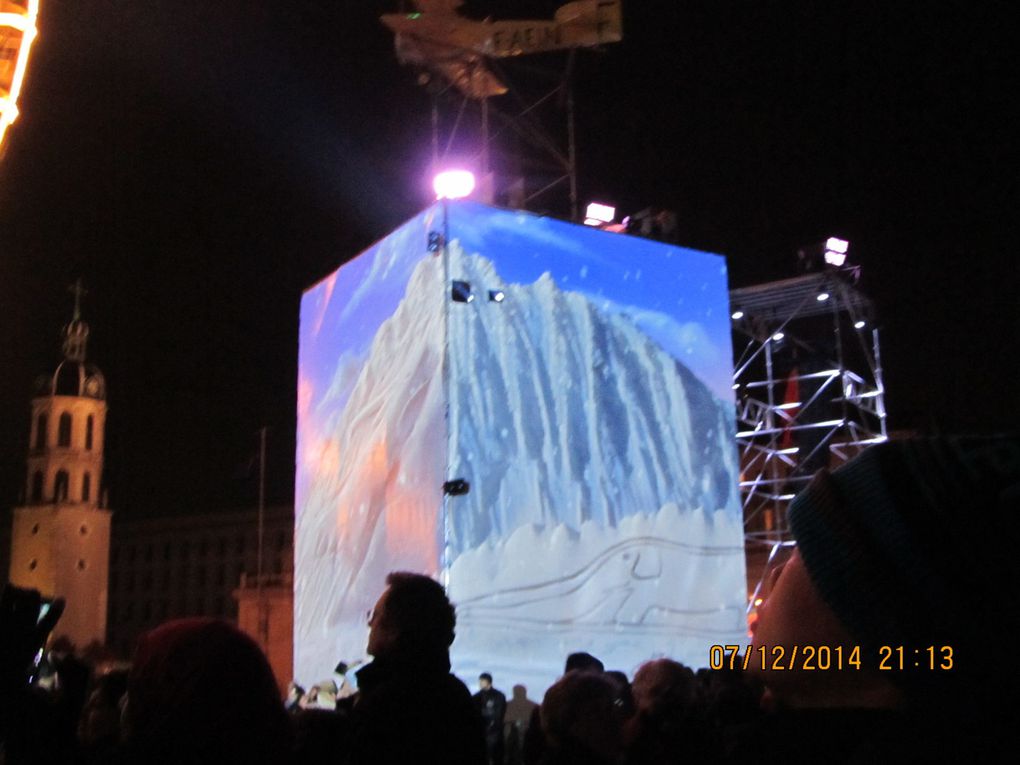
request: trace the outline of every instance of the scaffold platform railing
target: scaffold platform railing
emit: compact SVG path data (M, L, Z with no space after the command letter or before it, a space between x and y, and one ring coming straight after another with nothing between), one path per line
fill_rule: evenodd
M857 288L858 268L828 268L796 277L732 290L730 294L735 354L734 388L737 405L737 442L740 455L740 479L752 605L760 588L755 569L760 567L762 576L779 548L793 544L786 513L790 500L808 484L817 469L837 467L870 445L888 440L878 327L872 302Z

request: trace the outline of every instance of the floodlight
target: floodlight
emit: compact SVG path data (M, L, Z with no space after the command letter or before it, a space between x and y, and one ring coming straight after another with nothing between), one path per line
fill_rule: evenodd
M828 292L820 292L816 297L816 301L823 302L828 300L830 296Z
M831 237L826 240L826 249L835 253L846 255L849 247L849 242L835 237Z
M741 310L736 310L738 311L733 312L731 316L732 320L738 320L744 317L745 313Z
M827 264L838 268L843 266L846 260L846 254L827 249L824 254L824 262Z
M434 177L433 186L437 199L455 199L469 196L475 188L475 177L470 171L457 169L441 171Z
M862 329L866 326L866 322L863 320L859 320L854 323L854 328L857 329Z
M585 225L599 225L603 223L612 223L615 218L615 208L611 206L595 202L587 204Z
M489 301L500 303L505 299L505 294L503 290L489 290Z
M845 264L849 247L849 241L834 237L830 237L825 241L824 262L827 264L836 267L841 267Z
M772 336L772 340L777 342L783 340L785 336L786 335L782 332L777 332Z
M823 270L827 268L842 268L847 264L850 242L847 240L836 237L829 237L823 240L818 241L799 250L797 254L801 269L805 271Z

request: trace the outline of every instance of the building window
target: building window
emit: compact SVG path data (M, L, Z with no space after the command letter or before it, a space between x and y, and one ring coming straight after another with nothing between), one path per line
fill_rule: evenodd
M43 486L44 478L41 471L37 471L33 476L32 481L31 497L33 502L41 502L43 497Z
M40 529L40 527L38 523L37 523L32 526L31 530L31 534L33 535L37 535Z
M88 415L86 422L85 445L86 450L92 450L93 446L94 420L93 415Z
M54 501L57 502L66 501L68 493L69 477L68 473L63 470L57 471L54 490Z
M47 442L47 431L48 419L46 414L39 414L37 420L35 445L35 449L42 450L46 448Z
M82 559L77 560L77 568L80 572L85 570L87 566L86 562Z
M90 473L86 472L83 476L82 483L82 501L87 503L90 499L91 487L91 478Z
M65 412L60 415L58 429L58 446L63 447L70 447L71 441L72 418L70 413Z
M86 524L81 524L79 529L79 533L83 536L88 534L88 528Z
M31 559L28 565L28 567L30 571L34 571L36 568L38 564L36 559Z

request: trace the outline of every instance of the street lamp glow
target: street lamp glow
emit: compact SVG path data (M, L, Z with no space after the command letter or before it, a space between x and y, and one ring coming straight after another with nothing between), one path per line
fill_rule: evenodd
M475 176L469 171L465 170L451 169L439 173L434 177L433 186L437 199L455 199L469 196L475 188Z
M28 61L29 52L37 32L36 23L39 11L39 0L26 0L20 3L0 2L0 145L2 145L6 129L18 116L17 104Z

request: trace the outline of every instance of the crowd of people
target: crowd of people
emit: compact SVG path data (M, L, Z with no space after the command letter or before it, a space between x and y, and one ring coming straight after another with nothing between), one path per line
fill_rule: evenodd
M725 667L697 670L667 658L648 661L630 677L582 651L567 656L563 674L536 705L519 685L508 700L486 672L474 694L451 672L449 649L455 638L456 614L441 585L426 575L392 572L369 621L368 664L354 672L357 687L330 679L307 691L296 687L282 700L268 662L256 644L231 624L211 619L183 619L166 623L142 637L130 670L115 671L89 681L87 669L66 653L53 657L53 681L47 690L27 680L60 606L39 620L39 593L6 588L0 610L0 763L281 763L288 762L566 765L570 764L811 762L840 763L1013 761L1010 743L1020 674L1010 663L1020 615L1015 548L1020 517L1020 439L917 439L879 445L834 471L821 470L789 508L797 550L770 582L750 644L727 650Z

